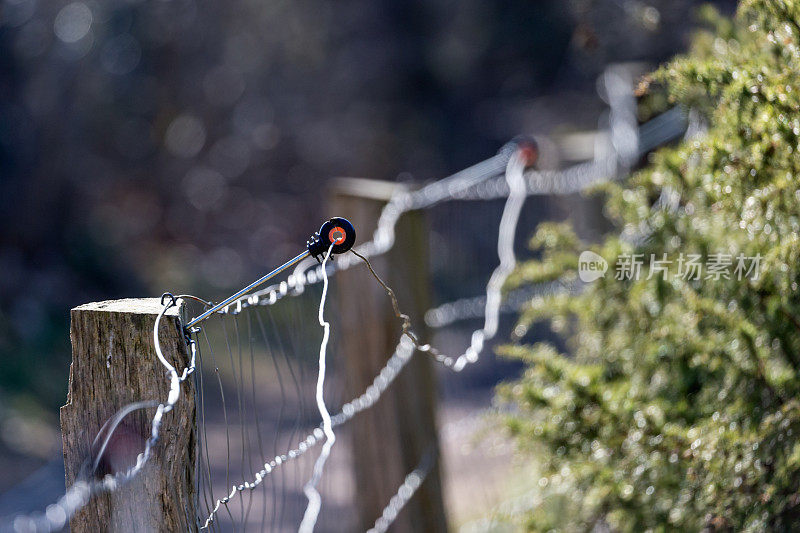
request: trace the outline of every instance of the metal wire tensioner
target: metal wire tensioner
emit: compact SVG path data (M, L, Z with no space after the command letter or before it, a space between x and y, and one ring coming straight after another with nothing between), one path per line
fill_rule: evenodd
M230 304L309 256L318 259L326 254L330 248L332 254L341 254L351 249L356 239L356 233L354 227L347 219L340 217L335 217L323 223L319 230L310 237L306 244L306 250L224 300L210 307L197 317L192 319L184 327L190 328L208 318L221 309Z

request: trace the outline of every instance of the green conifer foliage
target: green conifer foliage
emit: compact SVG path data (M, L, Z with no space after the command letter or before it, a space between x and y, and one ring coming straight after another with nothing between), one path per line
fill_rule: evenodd
M791 0L749 0L740 5L735 21L705 11L713 29L698 34L689 53L670 62L650 77L652 85L662 87L672 103L702 114L709 125L707 133L654 153L646 167L625 183L605 186L607 214L617 230L599 244L587 246L564 224L542 225L530 243L542 257L520 266L509 287L562 278L576 278L579 252L590 248L608 261L609 272L579 294L538 298L521 316L517 333L542 320L567 340L567 354L550 344L506 346L501 352L526 362L523 377L500 388L499 395L514 406L506 424L523 450L544 458L543 500L522 519L529 530L588 531L600 524L614 531L751 531L800 529L800 301L798 297L800 238L800 5ZM718 255L731 257L728 275L715 278L706 267L697 280L678 272L680 255L699 254L704 268ZM640 253L644 262L639 280L617 279L618 259ZM736 276L738 256L760 258L758 275ZM649 271L650 256L670 261L668 274ZM665 190L673 200L667 208L655 204ZM633 241L623 236L649 233L649 238Z

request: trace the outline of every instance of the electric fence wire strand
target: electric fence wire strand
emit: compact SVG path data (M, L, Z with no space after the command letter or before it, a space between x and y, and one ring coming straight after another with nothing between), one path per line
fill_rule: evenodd
M472 307L483 306L484 326L474 332L469 348L458 358L444 357L428 345L421 345L412 331L406 326L408 318L395 307L396 315L403 320L403 331L396 351L365 393L343 406L341 412L331 417L320 398L324 385L324 357L330 325L322 318L329 275L327 261L330 251L322 265L308 270L309 263L299 256L289 263L300 262L289 279L248 295L249 287L239 292L216 312L238 314L244 307L273 304L284 296L301 294L305 286L322 282L324 287L320 305L319 320L325 331L320 349L320 373L317 386L317 401L324 422L289 452L276 456L254 475L254 481L233 485L228 496L218 499L201 529L208 529L222 505L226 505L239 492L257 487L270 472L285 462L301 455L323 439L328 453L335 440L333 429L374 404L415 352L414 348L434 354L439 361L457 371L476 361L485 341L493 338L497 329L497 315L502 307L499 290L516 262L513 249L513 236L525 196L532 194L569 194L627 172L618 172L618 164L627 167L642 150L674 138L674 132L658 131L666 128L648 123L637 130L626 106L630 105L629 89L618 91L624 85L612 76L606 80L611 113L610 120L613 154L560 171L545 172L537 171L524 172L517 165L518 155L503 153L414 192L400 191L385 205L372 241L360 245L361 258L369 265L367 257L383 254L393 246L395 225L401 215L410 210L428 208L447 200L506 198L498 239L499 264L489 281L485 298L471 302ZM49 506L44 513L15 517L13 531L51 531L63 528L70 518L97 493L116 489L137 475L147 462L158 439L164 414L172 410L180 395L180 385L195 369L195 358L198 352L196 340L188 338L192 361L180 375L161 353L157 329L163 314L177 302L170 294L170 299L156 320L154 339L157 357L170 376L170 391L166 402L158 404L151 425L151 435L136 462L130 469L92 482L82 480L75 483L56 504ZM300 530L311 531L320 508L313 509L313 494L310 490L309 507ZM672 110L668 116L654 118L674 129L686 130L685 121ZM126 406L105 430L107 440L121 418L133 410L151 405ZM319 479L327 454L325 448L317 461L310 484L314 487ZM674 201L665 190L666 196L660 200L659 208L673 208ZM348 269L355 261L343 256L336 269ZM371 272L392 297L392 292L370 267ZM656 140L640 138L644 134L661 136ZM506 166L505 178L495 177Z
M364 261L377 282L384 288L392 301L395 314L402 322L402 337L409 339L418 350L429 352L440 362L456 371L462 370L467 364L476 362L485 342L496 335L501 302L501 288L516 264L513 246L519 215L528 190L523 172L525 164L519 151L512 153L506 165L505 181L509 191L500 225L498 236L498 253L500 263L493 273L487 285L486 296L483 300L484 306L484 327L473 332L470 345L464 353L457 358L442 355L428 344L420 344L417 337L411 330L409 317L400 311L394 293L376 273L365 256L379 253L384 249L390 249L394 242L394 227L401 214L414 202L408 200L408 196L397 196L392 199L382 213L373 241L360 248L367 253L363 255L353 250L354 255ZM452 186L453 180L465 178L462 174L447 180L431 194L429 206L450 195L458 193L474 184L474 176L459 189ZM318 270L327 289L328 272L324 261ZM302 273L302 262L292 275L296 281ZM301 531L313 531L305 526L308 508L301 527ZM287 294L288 286L281 285L282 293ZM309 508L316 504L309 495ZM332 439L326 434L326 445ZM342 261L345 265L338 268L347 268L347 261ZM425 207L424 201L419 206Z
M409 337L419 351L429 353L440 363L456 372L460 372L469 364L477 362L486 342L495 336L498 328L503 286L517 264L514 249L514 241L519 218L526 196L523 175L527 160L523 150L517 150L511 154L506 166L506 179L511 193L506 200L498 231L498 255L500 262L492 274L487 284L483 310L484 324L482 328L473 331L469 345L461 355L454 357L443 354L429 344L422 344L417 336L411 329L410 317L400 311L394 291L380 278L371 265L367 257L354 250L350 250L355 256L363 261L374 278L387 293L391 301L395 315L402 323L402 333Z
M319 324L323 329L323 337L320 344L319 357L319 370L316 388L316 398L317 406L323 422L323 431L325 438L321 452L315 463L312 476L303 489L309 501L299 528L299 533L312 533L315 527L321 506L321 497L317 489L317 485L322 476L325 464L336 439L332 424L331 417L324 400L324 388L326 373L326 354L330 333L330 323L325 320L324 314L329 282L325 267L333 251L333 245L331 245L322 262L323 282L323 288L319 307L318 318Z
M637 127L632 81L616 71L603 77L610 107L609 120L610 147L597 146L593 161L579 163L562 170L528 170L523 172L526 195L564 195L582 192L600 183L624 178L634 161L656 146L680 137L687 129L686 111L674 108ZM514 151L507 147L496 155L448 177L434 182L414 191L399 188L382 210L372 240L363 243L356 248L366 258L376 257L389 251L394 245L396 223L404 213L414 210L431 208L445 201L464 200L490 200L510 197L511 191L503 170ZM287 280L233 300L217 311L223 313L251 305L272 305L284 297L302 294L306 286L319 283L322 279L321 267L313 259L307 258L299 262ZM329 266L329 277L337 270L347 270L357 263L350 258L343 255L335 266Z
M362 396L344 405L341 412L328 420L323 413L324 402L320 403L320 381L318 380L317 399L323 419L322 429L318 428L294 449L271 460L256 475L254 481L232 487L228 496L218 501L201 529L205 529L212 523L221 504L225 504L246 488L253 489L270 473L282 463L300 456L324 437L325 441L324 449L316 463L311 483L317 475L317 465L324 464L335 437L332 428L347 421L359 412L373 406L416 350L429 353L438 361L458 373L468 364L476 361L485 341L492 338L496 334L502 287L516 263L513 248L513 243L520 212L526 195L522 178L526 162L521 151L512 153L506 164L506 178L513 193L507 200L498 235L498 252L500 263L487 286L487 295L484 314L487 318L483 328L473 333L472 343L466 352L457 358L443 355L429 344L422 344L411 328L410 318L400 310L394 291L381 279L365 256L355 250L351 250L354 256L364 262L374 278L388 294L395 314L401 321L401 338L396 351ZM327 329L322 314L327 293L328 275L327 264L328 254L320 269L323 280L323 294L320 302L319 321L326 329L320 349L320 376L324 379L324 350L327 345ZM300 531L312 531L319 509L318 495L305 486L309 502ZM330 434L325 428L329 423Z

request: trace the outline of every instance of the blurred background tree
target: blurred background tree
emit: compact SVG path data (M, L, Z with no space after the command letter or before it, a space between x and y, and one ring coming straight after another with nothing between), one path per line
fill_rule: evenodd
M708 132L653 155L649 164L628 183L607 186L607 211L616 233L590 248L580 242L567 225L543 225L531 242L543 257L519 267L513 286L562 277L575 278L579 251L592 248L609 262L609 272L578 295L540 298L521 317L517 332L521 335L535 322L544 321L568 339L567 354L552 344L508 346L503 353L526 362L524 377L503 387L499 393L518 409L506 420L521 449L545 457L538 505L519 519L529 530L696 531L789 531L800 527L800 304L797 300L800 210L798 141L800 137L800 10L795 2L750 0L742 4L734 21L706 10L712 29L698 34L690 52L657 71L644 89L653 94L665 92L670 101L707 117ZM704 262L713 254L728 254L733 260L730 277L687 279L677 271L680 254L699 254ZM617 279L615 266L621 254L643 254L644 266L638 280ZM738 255L761 258L759 274L739 278L734 273ZM647 271L651 254L672 261L668 277Z

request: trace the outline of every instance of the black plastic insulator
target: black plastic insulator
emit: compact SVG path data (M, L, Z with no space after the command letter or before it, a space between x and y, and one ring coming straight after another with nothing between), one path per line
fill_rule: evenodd
M311 255L318 259L326 254L329 248L333 245L332 254L340 254L346 252L351 249L355 242L356 238L356 233L354 227L347 219L340 217L334 217L322 224L321 228L307 241L307 248Z

